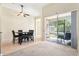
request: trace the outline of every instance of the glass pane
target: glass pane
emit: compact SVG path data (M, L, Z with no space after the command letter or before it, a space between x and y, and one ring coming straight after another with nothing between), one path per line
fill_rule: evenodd
M46 33L48 33L47 36L47 40L56 42L57 40L57 19L55 18L53 19L47 20L47 24L48 22L47 27L48 28L46 28L48 32Z
M65 17L59 17L58 20L58 43L62 43L63 38L64 39L65 27Z
M65 23L65 32L71 32L71 16L66 16Z
M66 16L65 23L65 39L67 39L65 43L70 46L71 46L71 16L69 15L70 16Z

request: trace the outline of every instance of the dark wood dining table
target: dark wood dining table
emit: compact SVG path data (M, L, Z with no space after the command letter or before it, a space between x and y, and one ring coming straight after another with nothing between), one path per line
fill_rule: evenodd
M21 33L23 34L20 36L19 35L18 41L19 44L22 44L23 37L25 37L26 35L27 39L28 40L29 40L28 36L28 32L18 32L14 32L18 34L18 35Z

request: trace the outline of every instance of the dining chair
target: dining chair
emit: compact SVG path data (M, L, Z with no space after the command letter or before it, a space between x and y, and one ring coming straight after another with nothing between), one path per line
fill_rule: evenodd
M60 34L58 34L58 38L60 38L61 39L61 43L63 39L64 44L66 44L65 40L66 41L72 40L71 39L71 33L66 32L66 33L62 35Z
M71 38L71 33L65 33L65 39L63 40L70 40Z
M29 32L26 32L24 35L24 39L26 43L26 38L28 42L29 40Z
M34 30L29 30L29 37L33 42L34 40L34 36L33 33L34 35Z
M12 29L13 38L13 42L14 44L17 37L18 39L19 35L15 35L15 31L13 30Z
M64 42L65 44L65 39L66 41L71 40L71 33L65 33Z
M22 30L18 30L19 40L18 42L21 46L23 39L23 31Z
M18 30L18 32L23 32L23 30Z
M63 35L59 35L60 38L63 39L64 44L66 44L68 43L64 41L68 41L71 40L71 33L67 33L67 32Z

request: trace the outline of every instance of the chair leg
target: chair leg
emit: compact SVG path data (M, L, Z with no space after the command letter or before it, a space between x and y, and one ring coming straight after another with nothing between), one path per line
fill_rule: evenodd
M31 40L34 41L34 37L31 37Z
M13 44L15 44L15 38L13 38Z
M26 42L26 36L23 36L23 41Z
M30 36L30 38L33 42L34 40L33 36Z
M27 37L27 41L29 41L29 37Z
M22 43L20 39L19 43L21 46Z
M19 43L21 46L22 42L21 39Z
M22 42L22 38L19 38L18 44L19 43L21 46Z

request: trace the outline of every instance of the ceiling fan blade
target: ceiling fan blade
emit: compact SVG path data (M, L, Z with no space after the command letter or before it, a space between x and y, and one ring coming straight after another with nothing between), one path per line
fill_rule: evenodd
M25 14L25 15L30 16L29 14Z
M31 15L28 14L23 14L24 17L29 16Z
M17 14L18 17L20 14Z
M26 17L25 13L23 16Z
M22 12L19 12L20 13L16 15L18 16L21 15Z

